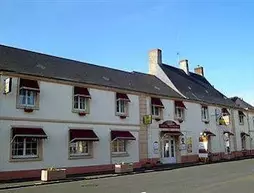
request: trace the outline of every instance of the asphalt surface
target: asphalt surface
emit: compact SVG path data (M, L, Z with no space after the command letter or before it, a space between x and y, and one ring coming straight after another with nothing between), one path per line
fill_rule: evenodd
M155 172L140 174L108 178L92 180L88 180L65 183L31 187L9 190L2 190L0 192L19 193L62 193L81 193L85 192L94 193L149 193L217 193L221 192L240 193L254 193L254 159L205 165L178 169L167 171Z

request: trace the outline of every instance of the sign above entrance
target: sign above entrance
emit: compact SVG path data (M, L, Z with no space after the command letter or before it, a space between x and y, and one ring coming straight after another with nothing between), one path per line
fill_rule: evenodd
M166 120L168 121L165 121L161 124L159 124L159 128L163 128L174 129L180 129L180 125L179 125L175 122L170 120Z

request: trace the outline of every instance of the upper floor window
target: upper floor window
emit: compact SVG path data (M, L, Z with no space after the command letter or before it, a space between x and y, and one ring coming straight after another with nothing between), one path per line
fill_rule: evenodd
M116 93L116 114L119 115L128 115L128 104L130 101L129 96L128 98L127 94L121 93Z
M245 115L242 111L238 111L239 123L239 124L243 125L244 123L244 119Z
M73 105L73 109L79 111L85 112L88 113L89 111L89 100L91 97L89 92L87 88L79 87L74 87L74 92Z
M183 102L181 101L175 101L175 118L179 120L182 120L183 121L185 117L185 108L186 108Z
M208 107L206 106L202 106L201 109L201 115L202 121L209 121L209 114Z
M151 112L153 117L156 118L162 118L163 114L162 116L163 108L164 108L163 103L162 103L160 98L153 98L152 96L151 101Z
M33 80L23 79L21 77L19 84L19 105L23 107L36 107L38 100L38 94L40 91L39 86L37 81Z

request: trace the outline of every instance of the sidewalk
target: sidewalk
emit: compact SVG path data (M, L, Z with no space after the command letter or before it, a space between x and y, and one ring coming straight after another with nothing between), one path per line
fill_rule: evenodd
M99 174L101 175L95 174L88 174L67 176L67 178L63 180L45 182L32 180L23 181L25 180L20 181L16 181L0 182L0 191L3 190L21 188L34 186L51 185L49 184L65 183L69 182L87 180L98 179L114 177L126 175L133 175L137 174L155 172L164 171L182 168L189 167L199 166L204 165L209 165L202 163L198 162L194 163L187 163L175 164L159 165L155 167L151 168L142 168L134 171L134 172L123 174L115 174L114 172L106 174ZM253 157L249 157L245 158L228 160L223 160L216 162L210 163L208 164L213 164L225 162L236 161L246 159L253 159Z

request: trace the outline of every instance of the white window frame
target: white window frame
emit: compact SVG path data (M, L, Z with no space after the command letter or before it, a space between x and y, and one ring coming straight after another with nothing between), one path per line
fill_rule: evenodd
M112 150L112 154L126 154L127 152L127 141L125 140L119 140L117 139L113 141L112 142L111 146L112 144L112 149L111 152ZM119 148L120 150L120 143L123 143L124 151L120 151ZM117 151L114 151L115 143L116 145L116 147Z
M116 102L116 113L119 115L127 115L128 113L128 101L120 99L117 99Z
M82 157L91 155L92 142L90 141L83 141L79 140L81 141L70 142L69 149L69 153L70 157ZM85 151L85 149L88 151L86 151L82 153L83 152L72 153L71 148L72 148L72 144L74 144L74 147L75 145L77 150L79 147L79 145L84 146L82 147ZM87 148L84 147L87 145ZM82 144L83 143L85 144Z
M183 107L175 106L175 118L177 119L184 120L185 113L185 109ZM179 115L179 111L178 111L179 109L181 113Z
M209 111L207 106L202 106L201 109L201 117L202 121L209 121Z
M33 90L25 89L20 89L19 92L19 104L20 106L29 107L34 107L36 106L37 96L37 92ZM29 91L31 93L33 93L33 103L35 104L28 104L28 100L29 100L28 98L32 96L28 96ZM23 91L26 93L24 95L20 93ZM25 99L25 103L23 103L23 96Z
M238 116L239 118L239 123L240 125L244 125L244 116L239 114Z
M83 111L88 111L88 107L89 99L87 97L80 95L76 94L78 95L74 95L73 102L73 108L74 110ZM81 99L84 100L84 108L81 108ZM77 109L75 106L76 102L75 98L76 99L77 96L77 101L78 105Z
M158 106L154 105L152 105L151 113L153 117L161 117L162 113L162 108ZM154 113L157 111L154 109L158 109L158 114Z
M37 147L35 148L37 148L36 152L37 150L37 155L26 155L26 148L27 150L26 146L27 146L26 142L27 138L22 138L23 140L23 145L24 143L23 150L23 155L13 155L13 150L15 150L14 147L15 147L14 143L15 145L15 140L19 138L18 137L12 141L11 148L11 157L14 159L21 159L34 158L32 159L37 158L39 158L39 140L41 139L36 139Z

